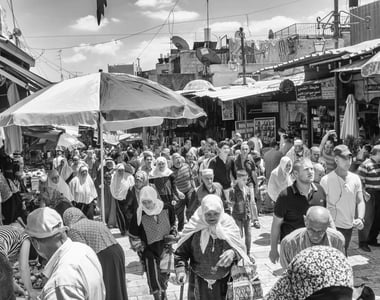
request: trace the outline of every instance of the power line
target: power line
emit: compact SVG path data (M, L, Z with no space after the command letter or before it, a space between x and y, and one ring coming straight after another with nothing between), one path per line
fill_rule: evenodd
M77 48L93 46L110 43L111 42L119 41L143 34L155 29L160 29L154 34L154 38L159 34L162 28L167 23L168 17L163 24L157 25L137 32L124 35L119 38L96 43L92 43L83 45L79 44L80 45L75 45L62 47L44 48L33 48L31 49L40 50L52 51L55 50L63 50ZM255 14L271 10L277 8L300 2L302 0L295 0L269 7L240 14L236 14L213 17L209 20L216 20L229 18L236 17L240 17L244 16L244 17ZM206 19L201 19L197 20L181 21L174 22L175 25L192 23L197 23L206 21ZM102 34L104 35L99 34L98 36L107 36L113 34ZM173 10L173 9L169 13L169 18ZM78 35L78 37L84 36L86 35ZM39 36L34 37L32 38L36 38ZM119 35L118 33L114 35Z

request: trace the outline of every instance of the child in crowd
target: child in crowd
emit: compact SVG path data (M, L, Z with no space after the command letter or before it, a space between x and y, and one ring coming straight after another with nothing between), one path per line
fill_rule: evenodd
M251 202L254 201L254 195L252 195L252 190L247 186L248 176L247 172L244 170L237 170L237 181L230 193L230 200L232 207L232 216L240 230L241 237L245 236L245 242L247 250L248 256L250 252L251 238L251 228L250 224L251 216Z

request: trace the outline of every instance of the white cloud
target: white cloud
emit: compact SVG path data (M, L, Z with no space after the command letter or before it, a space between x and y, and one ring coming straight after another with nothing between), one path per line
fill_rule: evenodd
M263 34L267 35L270 29L274 31L276 31L284 28L295 23L297 23L297 20L295 19L283 16L275 16L270 19L255 21L251 22L249 28L251 33L255 35L259 35Z
M172 6L173 4L174 6L174 1L172 0L137 0L139 1L135 2L135 5L141 8L158 8L158 9Z
M243 25L239 22L235 21L231 21L229 22L217 22L210 25L211 30L212 32L223 33L234 32L238 30Z
M84 54L80 53L75 53L75 54L69 57L65 57L63 58L63 62L68 63L78 63L86 60L87 58Z
M106 26L109 24L109 20L106 18L102 19L102 23L98 26L97 21L95 17L91 15L87 15L89 16L82 17L75 21L75 24L69 26L73 29L85 31L97 31Z
M117 53L123 45L124 44L120 41L114 41L116 42L111 42L103 44L99 44L92 46L93 45L82 44L78 47L74 48L75 53L87 53L101 55L107 55L116 56Z
M178 10L174 12L174 15L175 19L183 21L189 21L197 19L200 16L198 12L192 11ZM168 10L160 10L156 11L146 10L147 11L142 11L142 14L150 18L155 19L161 20L163 21L167 19L170 11Z
M116 18L112 17L114 18L111 18L111 22L118 23L122 22L121 21L120 19Z

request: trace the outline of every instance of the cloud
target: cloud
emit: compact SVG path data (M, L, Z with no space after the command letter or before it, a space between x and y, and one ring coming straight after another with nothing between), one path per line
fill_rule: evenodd
M135 2L135 5L141 8L158 8L156 9L166 8L174 5L174 1L172 0L137 0L139 1Z
M197 19L200 16L198 12L192 11L180 10L174 11L174 15L175 19L183 21L189 21ZM165 20L167 19L170 12L169 10L159 10L157 11L145 10L141 12L143 13L142 14L150 18L164 21Z
M111 18L111 22L118 23L122 22L121 21L120 19L116 18L112 17L114 18Z
M78 47L74 48L74 52L79 53L87 53L99 55L107 55L116 56L117 53L123 45L122 41L114 41L116 42L111 42L103 44L98 44L93 46L91 45L86 44L82 44Z
M102 23L98 26L97 21L95 17L91 15L87 15L89 16L82 17L75 21L75 24L71 25L70 24L70 28L77 30L88 31L97 31L106 26L109 24L109 20L106 18L102 19Z
M252 34L258 35L263 34L267 35L269 30L271 29L275 31L282 29L288 26L298 22L296 19L291 18L284 16L276 16L269 19L264 20L254 21L250 23L249 29Z
M234 32L238 30L243 25L239 22L235 21L231 21L229 22L217 22L210 25L211 31L214 32L223 33Z
M75 54L69 57L65 57L61 60L63 60L63 62L68 63L78 63L86 60L87 58L84 54L80 53L75 53Z

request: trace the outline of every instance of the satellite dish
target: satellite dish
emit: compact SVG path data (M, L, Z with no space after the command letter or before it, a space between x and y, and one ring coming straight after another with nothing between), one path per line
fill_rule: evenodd
M187 42L182 38L178 36L173 36L171 39L171 40L178 50L189 50L190 48Z
M217 55L215 51L205 47L204 48L200 48L196 50L196 55L197 57L202 63L203 64L207 66L213 64L221 64L221 58Z

